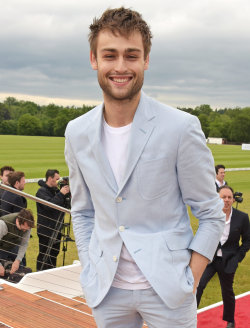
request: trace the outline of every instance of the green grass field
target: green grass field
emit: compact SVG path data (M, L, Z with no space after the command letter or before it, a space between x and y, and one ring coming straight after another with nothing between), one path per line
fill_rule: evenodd
M44 177L46 170L55 168L59 170L62 177L68 175L68 170L64 158L64 138L54 137L44 137L10 136L0 135L0 167L7 165L11 165L17 170L24 171L27 179ZM228 168L241 168L250 167L250 151L242 151L241 146L221 145L209 145L215 160L215 164L223 164ZM242 191L244 200L243 203L239 204L238 209L248 213L250 216L250 171L234 171L226 173L226 180L229 185L233 187L235 191ZM250 290L250 251L237 270L235 281L235 293L239 294ZM200 308L221 300L220 288L217 275L211 281L205 291L200 306ZM27 253L27 259L28 265L35 271L36 258L38 251L38 243L35 229L34 228ZM65 260L65 264L71 264L73 260L78 259L75 243L69 242ZM38 188L37 183L30 183L25 186L25 192L34 195ZM196 231L199 222L191 215L191 223L194 231ZM34 202L29 200L28 207L32 209L36 216L36 207ZM61 252L58 258L58 266L62 265L63 261L63 252ZM68 215L65 220L70 220ZM72 239L74 237L72 232Z

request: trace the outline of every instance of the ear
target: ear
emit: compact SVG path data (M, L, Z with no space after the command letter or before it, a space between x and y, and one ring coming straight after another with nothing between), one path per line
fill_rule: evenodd
M145 60L144 65L144 70L147 70L149 66L149 54L148 54Z
M90 53L90 62L93 70L97 70L98 68L98 66L96 58L93 52L91 50Z

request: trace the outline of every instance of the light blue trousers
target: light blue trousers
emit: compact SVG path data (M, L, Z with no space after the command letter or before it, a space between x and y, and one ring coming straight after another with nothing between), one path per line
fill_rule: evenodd
M109 292L101 303L96 307L92 309L93 314L97 324L98 328L141 328L144 321L148 326L150 328L196 328L197 322L196 300L195 295L191 294L179 308L175 309L169 309L166 305L155 292L153 288L141 290L128 290L111 287Z

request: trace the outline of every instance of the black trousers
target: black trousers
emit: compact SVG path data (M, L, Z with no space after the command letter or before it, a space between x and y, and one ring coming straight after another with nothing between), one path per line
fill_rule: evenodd
M61 233L58 233L56 240L52 241L51 237L38 234L39 242L39 253L37 259L37 271L50 269L56 267L57 259L60 249Z
M234 322L235 306L235 295L233 290L233 286L234 278L235 273L225 273L222 263L222 257L216 257L207 267L204 272L202 276L198 287L196 296L197 298L197 307L198 307L204 290L207 284L215 274L217 272L219 279L221 287L222 296L224 309L223 310L223 320L230 322Z

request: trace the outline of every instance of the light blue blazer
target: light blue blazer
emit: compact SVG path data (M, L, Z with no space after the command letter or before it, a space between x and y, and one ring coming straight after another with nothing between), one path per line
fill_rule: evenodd
M118 186L101 142L103 125L103 106L99 105L88 113L77 118L69 123L66 130L65 158L69 168L70 184L72 196L72 222L80 261L82 265L81 282L86 299L90 307L95 307L102 301L110 288L116 271L123 242L133 258L151 285L169 308L177 308L193 291L193 277L189 264L192 249L212 260L224 226L225 216L222 210L223 204L215 190L214 162L210 151L207 147L198 119L194 116L162 104L147 96L142 92L139 104L133 120L126 172L122 184ZM187 205L191 207L192 212L199 221L199 227L194 237L190 224Z

